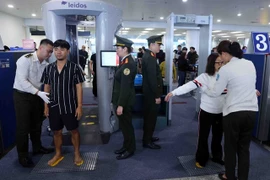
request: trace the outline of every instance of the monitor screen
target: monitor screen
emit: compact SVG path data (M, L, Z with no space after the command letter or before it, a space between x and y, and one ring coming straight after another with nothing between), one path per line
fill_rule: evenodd
M115 50L101 50L100 53L100 59L101 67L115 67L119 66L119 59L118 55L117 55Z

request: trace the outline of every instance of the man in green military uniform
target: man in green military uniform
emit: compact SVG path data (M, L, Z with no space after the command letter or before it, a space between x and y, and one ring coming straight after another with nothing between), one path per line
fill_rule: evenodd
M131 55L130 56L131 50L131 46L133 42L127 39L116 36L117 44L116 42L117 50L117 54L121 59L120 65L117 69L114 77L114 81L112 97L112 102L116 111L117 116L119 120L119 124L124 137L124 141L123 146L121 149L115 151L115 154L118 154L117 158L118 160L125 159L133 155L135 151L136 147L135 137L134 130L132 123L132 108L135 102L135 94L134 81L136 73L136 65Z
M162 44L162 36L152 36L147 39L148 41L149 50L146 50L143 56L142 61L143 88L144 102L144 124L143 131L144 129L143 140L143 147L153 149L160 149L161 147L153 142L159 140L157 137L153 137L154 132L157 119L158 108L161 101L162 90L163 86L163 82L159 66L157 61L156 54L160 51L160 47Z

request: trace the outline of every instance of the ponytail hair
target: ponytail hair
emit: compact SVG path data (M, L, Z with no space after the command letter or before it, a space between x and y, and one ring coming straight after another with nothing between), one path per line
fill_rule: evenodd
M241 48L239 43L237 42L231 42L227 40L223 40L225 41L221 41L217 48L218 53L221 54L222 52L226 52L235 57L239 58L239 59L243 58L243 52Z

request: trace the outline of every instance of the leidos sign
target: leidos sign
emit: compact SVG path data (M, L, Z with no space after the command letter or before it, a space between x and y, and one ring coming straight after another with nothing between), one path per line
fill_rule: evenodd
M70 8L87 8L87 5L85 4L74 2L69 2L63 1L62 0L61 5L66 5Z

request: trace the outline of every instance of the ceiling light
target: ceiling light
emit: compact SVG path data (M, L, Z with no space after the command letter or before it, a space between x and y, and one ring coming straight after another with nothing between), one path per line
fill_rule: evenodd
M242 33L242 31L233 31L235 32L230 32L233 34Z
M183 34L186 34L186 32L183 32Z
M235 36L245 36L245 34L235 34Z
M129 31L124 30L120 31L123 33L127 33Z
M239 17L243 14L240 13L238 13L237 16Z
M221 22L220 18L219 20L218 18L217 22Z
M149 31L154 30L154 28L147 28L144 30Z
M269 24L270 26L270 21Z
M130 28L121 28L124 30L130 30Z
M142 33L149 33L149 31L142 31Z
M163 31L165 32L161 32L161 34L165 34L167 32Z
M161 34L156 34L159 35L163 35Z
M163 20L164 18L165 17L160 17L160 20Z
M214 33L223 32L220 30L216 30L214 31L211 32Z
M176 36L181 36L183 34L173 34Z
M227 33L220 33L222 34L218 34L216 35L222 36L223 35L227 35Z
M174 29L175 32L177 29Z
M14 6L10 4L7 6L10 8L14 8Z
M187 2L187 0L182 0L183 2Z
M81 29L81 27L77 27L77 29Z
M32 14L33 17L36 17L36 14Z

